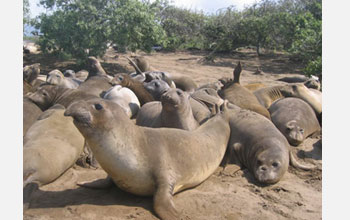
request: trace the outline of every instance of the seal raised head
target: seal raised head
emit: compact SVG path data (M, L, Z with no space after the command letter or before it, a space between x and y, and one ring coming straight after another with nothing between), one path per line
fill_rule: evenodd
M194 131L189 131L171 128L150 128L137 126L130 120L118 105L109 100L98 100L78 101L69 106L65 113L66 116L72 116L76 126L86 139L97 160L118 187L128 192L138 195L153 195L154 209L157 215L162 219L179 219L173 201L173 194L198 185L210 176L219 165L225 153L230 133L230 129L225 112L216 115Z

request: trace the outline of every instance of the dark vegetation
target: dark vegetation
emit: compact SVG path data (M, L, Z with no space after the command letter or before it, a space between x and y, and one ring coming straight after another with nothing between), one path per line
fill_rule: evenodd
M34 21L28 18L28 4L24 4L24 23L31 22L41 32L38 42L43 53L52 53L64 58L75 58L82 63L89 56L102 56L110 44L122 52L128 50L134 51L138 49L150 52L153 46L158 45L164 50L172 51L179 50L200 50L209 51L205 61L214 61L216 53L232 53L241 47L247 47L254 48L260 57L275 51L282 51L288 54L291 59L304 64L304 73L308 75L312 74L322 76L322 0L262 0L241 11L236 10L234 5L218 11L214 14L206 14L201 11L193 11L173 6L169 0L158 0L152 3L146 0L83 0L79 1L65 0L41 0L40 4L51 12L47 14L41 14Z

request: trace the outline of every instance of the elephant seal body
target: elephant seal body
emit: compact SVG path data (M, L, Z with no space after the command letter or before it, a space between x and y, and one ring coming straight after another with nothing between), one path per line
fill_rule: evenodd
M96 98L97 96L75 89L70 89L52 85L44 85L39 88L36 92L28 96L27 97L39 107L40 107L40 109L44 111L56 104L60 104L67 108L69 105L75 101L80 100L87 100L92 98Z
M223 99L227 99L230 102L242 108L250 110L258 113L264 116L269 119L270 119L270 115L267 109L261 105L253 93L239 83L239 81L240 75L242 70L240 61L234 71L234 78L232 82L229 81L218 93Z
M199 124L196 120L193 115L191 106L189 100L189 95L185 92L179 89L170 89L161 96L161 102L150 102L145 104L141 109L136 119L136 124L141 126L152 127L162 127L177 128L187 130L193 130L199 126Z
M72 118L66 117L63 115L65 108L60 105L56 105L41 114L37 121L31 126L24 137L23 158L23 176L24 198L24 202L28 204L30 195L33 189L33 184L39 186L50 183L56 179L61 175L76 162L83 150L84 142L84 138L75 126L74 126Z
M24 80L33 86L34 86L34 81L36 80L40 73L40 63L36 63L34 64L25 66L24 68L23 66L23 80Z
M83 82L88 78L89 72L86 70L81 70L75 73L75 77Z
M118 187L133 194L146 196L153 195L154 209L157 215L162 219L179 219L172 198L173 194L198 185L210 176L219 165L224 155L229 138L230 130L225 112L217 115L195 130L189 131L171 128L148 128L135 125L128 118L119 106L106 100L90 100L86 102L82 101L74 103L66 110L65 115L74 117L74 123L85 138L101 166L109 175Z
M300 99L291 97L292 98L287 98L281 99L275 102L271 105L269 109L271 116L272 121L275 125L287 139L290 144L296 146L303 142L308 136L321 129L319 123L313 110L307 103Z
M130 118L137 114L138 111L140 107L140 103L136 95L129 89L125 87L119 86L121 85L117 85L113 87L112 86L109 90L108 89L103 97L103 98L114 102L121 106L125 112L129 117Z
M104 76L100 76L98 75L96 76L88 77L88 79L80 84L78 88L77 89L84 92L100 97L101 97L101 94L111 88L112 86L110 83L110 79Z
M228 148L231 156L235 161L244 166L252 173L259 182L267 184L275 183L279 181L287 170L289 163L289 146L288 142L281 132L277 129L271 121L261 115L254 112L243 109L236 106L233 109L229 104L231 134Z
M23 100L23 135L25 135L27 131L31 126L37 119L40 115L42 112L42 110L34 103L30 100L28 98L24 97Z
M56 69L48 73L46 81L48 84L60 86L66 88L74 89L78 87L80 85L79 81L77 81L71 78L67 77L64 76L62 72Z
M247 84L243 86L249 90L249 91L253 92L259 89L267 87L266 86L266 85L262 83L250 83L252 84Z

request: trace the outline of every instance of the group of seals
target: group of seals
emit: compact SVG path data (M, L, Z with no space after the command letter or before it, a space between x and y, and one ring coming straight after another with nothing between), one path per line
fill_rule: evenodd
M161 219L178 219L178 214L173 203L172 196L178 192L198 185L210 176L220 164L227 150L231 159L248 169L260 183L271 184L278 182L287 170L289 163L307 169L311 167L299 165L291 153L287 139L278 129L278 123L291 125L290 121L294 122L293 126L304 126L305 135L311 133L311 129L318 128L316 124L308 124L312 120L306 120L307 124L302 124L303 119L299 120L298 116L308 117L311 113L307 113L294 111L290 116L294 117L294 121L283 116L282 119L289 120L286 124L277 116L288 114L293 111L280 113L282 100L271 105L268 112L259 102L255 95L238 82L242 70L240 62L235 69L233 81L228 80L221 89L221 82L199 89L190 86L189 93L171 87L168 82L155 79L145 84L127 74L117 74L111 82L96 58L89 58L93 74L76 89L69 89L51 85L42 86L38 91L28 96L28 99L45 111L36 123L42 123L44 119L60 120L52 117L59 111L62 117L62 111L66 107L64 115L72 121L83 137L99 163L116 185L123 190L138 195L154 195L154 211ZM38 148L39 154L51 159L50 154L56 153L59 161L53 166L37 154L33 146L25 158L24 180L26 187L25 196L29 195L33 188L48 183L64 172L80 154L84 144L79 143L79 148L70 147L64 154L58 149ZM134 114L129 102L122 104L120 100L124 98L114 92L124 89L120 85L128 87L138 95L142 106L137 116L135 125L130 119ZM303 97L313 103L310 93L304 94L300 88L291 86L287 89L282 87L276 97L286 97L291 95ZM102 86L92 93L86 93L95 86L94 79L104 80L109 90L101 95ZM29 128L28 137L37 137L38 132L32 132L36 126ZM63 135L60 125L55 123L56 131ZM91 80L91 89L86 85L82 91L80 87ZM62 104L47 110L45 110L57 103ZM146 90L148 84L151 89L151 94ZM68 153L71 157L62 159ZM46 167L40 169L36 164ZM269 111L273 117L271 123ZM154 102L158 97L161 102ZM222 99L229 99L230 104ZM47 171L50 167L55 171ZM142 95L148 96L142 100ZM71 132L70 128L65 132Z
M78 101L69 106L64 115L74 117L74 123L85 138L101 166L108 174L118 187L128 192L138 195L153 195L154 209L157 215L162 219L178 219L178 213L175 209L172 196L176 193L195 186L199 184L209 177L219 165L225 153L230 134L230 129L226 112L219 113L198 128L192 131L170 128L148 128L134 125L118 105L110 101L96 99L98 100Z

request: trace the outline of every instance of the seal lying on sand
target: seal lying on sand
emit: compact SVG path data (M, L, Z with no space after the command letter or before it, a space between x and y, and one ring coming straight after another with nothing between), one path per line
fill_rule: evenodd
M240 81L240 75L242 70L241 63L239 62L233 73L234 77L232 82L229 82L223 85L225 86L218 92L219 96L240 107L246 109L256 112L266 117L266 118L270 119L270 115L267 109L261 105L253 93L246 88L240 84L239 79Z
M290 144L296 146L303 142L308 136L312 134L321 129L317 119L315 113L311 107L304 101L298 98L287 98L281 99L275 102L271 105L269 109L271 116L272 121L275 125L287 139Z
M57 86L53 85L44 85L39 88L36 92L29 95L27 97L32 101L39 107L44 111L49 108L55 104L60 104L64 106L64 107L68 107L71 103L75 101L84 99L85 100L92 98L96 98L97 96L75 89L70 89Z
M65 109L62 105L55 105L40 115L38 119L30 128L24 137L23 158L23 176L24 198L25 203L29 202L31 193L35 188L45 184L47 184L55 180L76 162L83 150L84 142L84 138L75 126L74 126L72 118L63 116Z
M198 185L210 176L219 165L225 153L230 133L230 129L226 112L219 113L194 131L189 131L171 128L150 128L134 125L118 105L107 100L90 100L73 103L66 111L65 115L74 117L74 123L85 138L101 166L109 175L116 185L121 189L134 194L144 196L153 195L154 209L157 215L162 219L172 220L179 218L173 202L173 194Z
M78 81L73 79L74 78L65 77L62 72L57 69L56 69L54 70L53 70L48 73L46 81L48 84L61 86L61 87L74 89L78 87L79 86L81 82Z
M25 135L27 131L31 126L37 119L40 115L42 112L42 111L36 104L26 97L23 97L23 135Z
M189 94L179 89L170 89L161 96L161 102L150 102L145 104L140 110L137 116L136 120L136 124L141 126L152 127L162 127L177 128L187 130L193 130L199 126L199 124L196 120L193 115L191 106L189 100Z
M230 121L231 134L228 149L230 157L235 162L248 168L248 169L255 177L259 182L267 184L272 184L279 181L287 170L290 159L292 164L298 168L305 169L311 169L315 167L300 164L294 157L291 151L290 152L288 141L272 122L259 114L238 107L230 104L228 111L230 114L229 123Z

